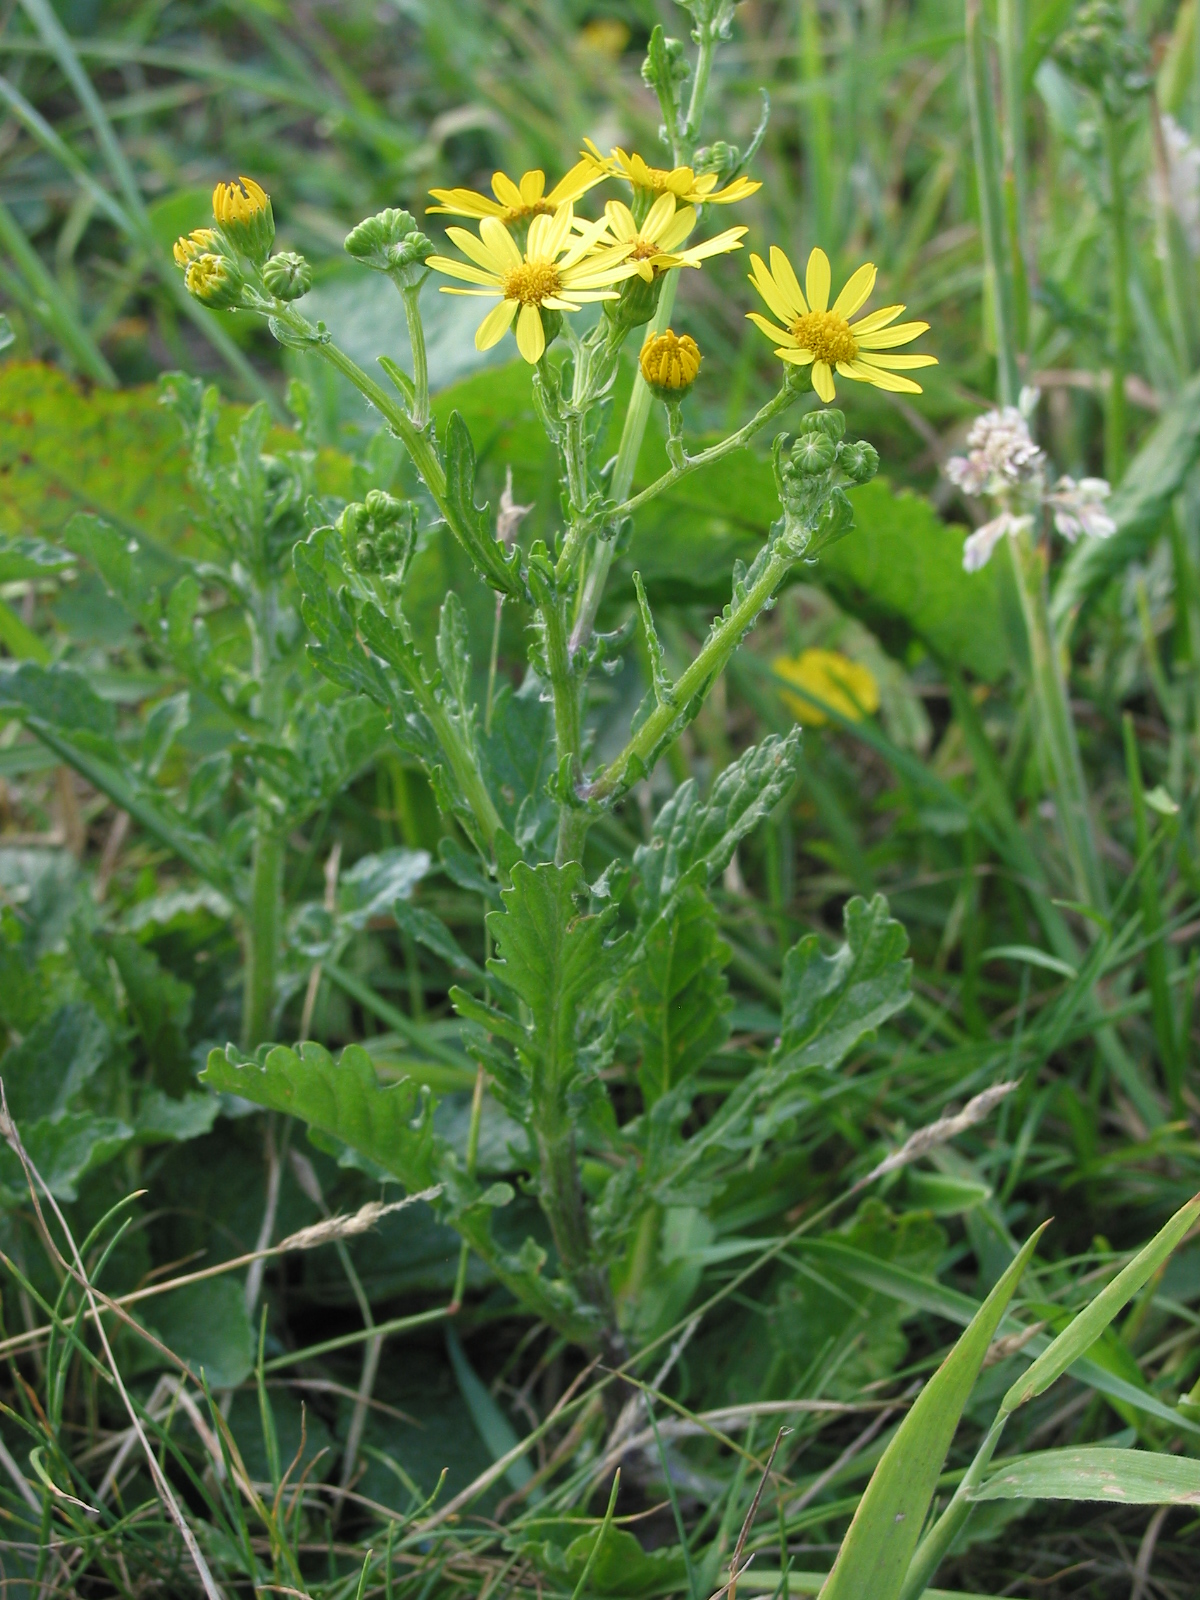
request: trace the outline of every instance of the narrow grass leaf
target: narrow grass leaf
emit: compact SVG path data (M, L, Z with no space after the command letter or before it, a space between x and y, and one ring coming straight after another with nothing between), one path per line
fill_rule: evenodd
M1090 1447L1047 1450L1022 1460L1004 1464L969 1498L975 1501L1010 1499L1054 1499L1108 1502L1118 1504L1169 1504L1200 1505L1200 1460L1139 1450Z

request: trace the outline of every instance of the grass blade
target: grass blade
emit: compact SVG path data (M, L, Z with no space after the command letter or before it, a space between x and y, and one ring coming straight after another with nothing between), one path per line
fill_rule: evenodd
M1116 1504L1177 1504L1200 1505L1200 1460L1140 1450L1094 1447L1047 1450L1021 1460L1004 1464L984 1485L969 1496L973 1502L1008 1499L1056 1499L1106 1502Z

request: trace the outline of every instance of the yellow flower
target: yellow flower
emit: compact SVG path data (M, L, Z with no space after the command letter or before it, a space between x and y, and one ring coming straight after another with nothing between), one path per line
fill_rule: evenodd
M633 189L661 194L670 193L679 201L696 205L708 203L728 204L746 198L762 187L760 182L741 176L717 192L718 176L713 173L697 175L691 167L683 166L672 169L653 168L639 155L614 147L609 158L604 157L591 139L585 139L582 166L589 166L601 177L618 177L629 183Z
M274 241L275 227L270 197L255 180L240 175L236 182L218 183L213 192L212 201L214 216L229 240L259 266L264 262Z
M226 256L215 254L202 254L189 261L185 271L185 285L189 293L209 307L217 309L237 306L241 300L244 281L235 263Z
M442 292L500 299L480 325L475 336L476 347L482 351L496 345L516 319L516 339L521 354L531 365L540 359L546 347L543 311L570 312L579 310L584 303L618 298L609 286L635 273L635 267L624 260L633 246L627 243L598 248L607 225L605 220L583 225L580 233L573 233L573 206L567 201L552 216L536 215L530 225L525 248L522 252L504 224L492 216L482 219L478 236L463 228L449 227L448 234L470 260L465 262L436 255L428 257L428 267L482 287L464 290L443 287Z
M563 203L575 201L603 179L604 173L595 171L591 162L581 160L546 195L544 171L536 170L526 171L517 184L503 172L495 172L491 181L495 200L468 189L431 189L430 194L441 203L427 209L427 214L439 213L479 219L492 217L506 224L523 223L538 215L552 216Z
M219 251L219 244L216 232L210 228L199 228L177 239L173 247L173 253L176 264L182 268L186 268L188 264L202 254Z
M887 306L852 323L849 319L865 304L875 284L876 268L868 262L854 272L830 308L830 263L819 247L810 253L806 273L807 298L789 261L781 250L772 246L770 270L758 255L752 253L750 281L783 327L752 311L746 315L777 344L776 354L794 365L812 364L813 389L826 404L836 398L832 372L894 392L921 393L920 384L898 375L899 371L937 365L935 357L925 354L883 354L918 337L930 327L926 322L893 323L906 308L902 305Z
M640 369L648 385L662 398L674 401L681 399L695 381L702 358L695 340L688 334L678 338L670 328L658 335L648 335L640 354Z
M683 266L699 268L701 261L715 255L741 248L740 240L748 230L745 226L731 228L712 238L687 249L679 248L695 226L698 214L692 205L679 206L673 193L663 192L654 202L640 227L628 206L618 200L606 203L605 214L609 230L618 243L629 242L632 246L629 258L642 278L649 283L657 273Z
M877 680L868 668L835 651L811 647L795 657L779 655L771 663L774 674L808 693L849 720L858 721L878 709L880 701ZM798 720L811 726L822 725L830 720L825 711L804 697L781 690L781 698Z

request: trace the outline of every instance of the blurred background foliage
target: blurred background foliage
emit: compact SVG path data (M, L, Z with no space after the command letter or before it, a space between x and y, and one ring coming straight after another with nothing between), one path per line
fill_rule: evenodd
M983 519L938 470L998 388L994 276L987 269L968 107L964 12L956 0L745 0L719 64L706 134L745 146L770 100L746 245L828 250L836 280L867 258L880 266L879 298L929 320L940 364L911 400L854 385L850 426L880 449L885 480L855 493L860 529L779 601L671 760L705 784L763 732L791 729L804 702L786 690L806 650L835 650L870 674L878 709L850 700L808 717L799 783L732 863L718 900L733 992L730 1044L707 1065L715 1091L764 1054L779 1028L780 956L803 932L833 933L848 895L882 890L913 940L914 1003L858 1052L796 1144L737 1177L710 1211L674 1217L671 1267L646 1293L645 1326L662 1327L723 1286L804 1207L840 1193L907 1133L1006 1073L1022 1082L993 1123L895 1180L832 1238L833 1255L773 1260L721 1304L678 1358L671 1394L689 1411L802 1398L861 1410L794 1415L778 1522L799 1569L824 1569L896 1421L891 1409L944 1351L965 1296L986 1293L1034 1222L1058 1216L1034 1300L1049 1325L1199 1185L1194 1023L1200 679L1200 301L1200 42L1195 1L1129 4L1126 20L1146 62L1113 159L1101 104L1061 58L1070 0L1003 0L984 11L1001 142L998 184L1013 227L1021 379L1041 388L1037 434L1061 472L1113 472L1104 401L1115 359L1126 367L1118 536L1102 551L1058 555L1056 598L1111 905L1076 903L1034 730L1021 615L1003 564L962 572L966 525ZM210 714L169 727L173 674L111 570L98 571L71 517L97 511L128 536L143 575L213 553L211 512L154 380L177 368L221 387L226 450L248 404L265 399L274 421L262 450L332 509L374 486L412 489L408 467L352 393L239 315L198 312L169 257L173 238L207 219L213 182L245 171L271 192L281 242L317 267L306 306L362 364L407 353L398 299L344 256L347 228L385 205L423 211L426 190L573 164L582 136L656 155L658 110L639 73L652 26L683 33L686 17L665 0L11 1L0 8L0 291L14 337L0 375L0 639L9 658L82 666L153 782L185 790L236 747L235 731ZM240 957L227 900L11 720L0 730L0 1004L8 1101L82 1234L132 1187L147 1191L104 1272L110 1294L247 1251L378 1191L294 1131L194 1088L206 1049L237 1035ZM454 1335L435 1323L380 1346L304 1354L363 1326L443 1306L459 1270L456 1241L418 1206L347 1243L162 1298L146 1322L194 1373L203 1364L255 1482L299 1452L314 1481L352 1490L303 1502L288 1530L311 1593L351 1594L383 1508L411 1517L446 1469L445 1498L549 1414L578 1369L562 1343L514 1320L506 1296L472 1264ZM465 1141L472 1077L447 1000L454 958L423 948L370 884L438 913L476 961L484 954L475 883L416 769L365 742L288 838L289 941L282 1033L367 1045L381 1070L415 1069L446 1095L440 1115ZM176 1593L192 1582L166 1521L116 1515L150 1496L134 1461L73 1568L47 1561L52 1496L21 1492L30 1429L56 1442L62 1483L87 1499L122 1441L84 1377L44 1409L42 1355L13 1362L4 1425L5 1574L50 1594ZM953 1568L961 1592L1135 1597L1193 1593L1199 1532L1194 1514L996 1503L979 1512ZM743 453L662 498L619 560L605 616L623 622L641 569L672 661L684 662L776 511L767 461ZM1031 1407L1024 1447L1114 1437L1196 1453L1200 1251L1193 1243L1091 1355L1160 1406L1153 1416L1084 1388ZM770 1420L739 1434L745 1455L707 1438L644 1459L623 1506L642 1541L594 1591L628 1596L714 1589L761 1468ZM535 536L554 526L558 489L520 364L473 349L473 317L430 283L423 295L437 413L467 416L493 506L509 471ZM604 1511L583 1469L550 1520L412 1547L394 1593L572 1592L584 1568L571 1520ZM714 436L737 424L774 389L777 364L748 322L745 251L687 275L676 320L705 351L688 427ZM5 1334L36 1325L59 1288L16 1169L2 1168ZM238 1504L198 1426L170 1443L215 1569L244 1592L253 1563L237 1546ZM428 637L447 587L462 593L482 697L494 606L436 531L422 542L410 612ZM170 1363L125 1329L116 1350L151 1424L169 1435ZM609 826L610 844L628 857L664 792L647 785ZM1114 191L1123 196L1128 342L1114 351ZM634 657L595 712L597 746L644 689ZM515 1468L479 1504L500 1522L539 1503ZM500 678L519 680L525 618L508 607L499 644ZM504 1118L488 1110L480 1170L511 1169ZM228 662L245 647L233 617L208 618ZM660 470L663 433L654 425L639 477ZM677 1491L698 1577L678 1551ZM259 1398L249 1383L267 1305ZM1162 1414L1192 1391L1181 1434ZM1002 1364L978 1408L1012 1376Z

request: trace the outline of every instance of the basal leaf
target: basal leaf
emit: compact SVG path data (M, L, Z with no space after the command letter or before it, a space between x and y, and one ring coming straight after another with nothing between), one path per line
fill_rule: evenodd
M821 938L810 934L798 942L785 957L783 973L783 1027L773 1063L791 1068L836 1066L861 1040L909 1002L911 963L906 957L908 940L903 926L889 917L886 899L878 895L868 902L857 896L844 907L845 942L831 957L821 953Z
M76 1002L61 1007L32 1027L20 1044L8 1050L0 1060L0 1071L10 1112L19 1126L65 1109L101 1065L112 1043L109 1031L91 1006Z
M232 1046L211 1052L201 1079L213 1088L295 1116L322 1133L353 1148L397 1178L410 1192L428 1188L433 1180L435 1147L432 1123L433 1105L428 1093L407 1077L385 1087L379 1081L370 1055L359 1046L349 1046L336 1060L321 1046L308 1042L295 1049L278 1046L260 1052L260 1059L243 1058Z
M948 1451L992 1339L1041 1233L1032 1236L992 1291L961 1338L914 1402L876 1467L841 1546L832 1572L821 1590L821 1600L896 1600L900 1593Z
M235 1277L224 1277L205 1283L186 1285L153 1302L145 1309L144 1320L176 1355L183 1359L197 1378L203 1373L211 1389L233 1388L244 1382L254 1367L255 1336L246 1307L244 1287Z
M79 1180L89 1171L99 1167L122 1151L130 1141L133 1131L127 1124L113 1117L96 1116L90 1112L66 1110L17 1127L30 1161L53 1195L62 1201L75 1201ZM0 1192L6 1193L10 1203L23 1200L28 1192L23 1169L14 1151L6 1144L0 1147Z
M1099 1501L1114 1504L1173 1504L1200 1505L1200 1460L1130 1448L1078 1447L1043 1451L1014 1462L1002 1464L969 1498L973 1501L1008 1499L1059 1499L1075 1501Z

